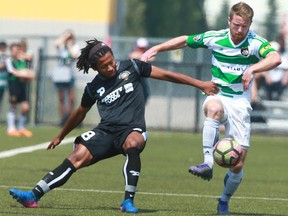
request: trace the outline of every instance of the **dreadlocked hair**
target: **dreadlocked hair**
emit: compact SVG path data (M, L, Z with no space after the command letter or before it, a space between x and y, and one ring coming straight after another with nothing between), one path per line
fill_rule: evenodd
M88 70L91 68L95 70L99 58L104 56L107 52L111 52L112 56L113 54L113 53L110 47L105 44L101 41L98 41L98 40L94 38L94 39L86 41L86 45L85 47L81 49L81 53L77 60L77 64L76 65L79 70L83 70L84 75L86 72L88 75Z

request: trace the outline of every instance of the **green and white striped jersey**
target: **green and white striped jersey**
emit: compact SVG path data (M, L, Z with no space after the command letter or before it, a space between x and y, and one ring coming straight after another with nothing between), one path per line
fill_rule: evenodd
M259 36L254 32L250 30L244 40L239 44L235 45L231 39L229 28L218 31L210 31L203 33L189 36L186 42L189 47L194 48L206 48L212 50L212 66L211 70L212 74L212 81L218 84L220 90L218 94L234 98L246 98L250 101L250 92L253 81L251 83L248 91L244 93L242 82L242 76L249 66L258 62L270 52L275 51L271 46L267 40Z

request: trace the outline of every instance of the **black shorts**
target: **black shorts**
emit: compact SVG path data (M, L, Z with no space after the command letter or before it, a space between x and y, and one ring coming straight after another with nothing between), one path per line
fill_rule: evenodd
M143 135L145 142L147 139L147 132L139 128L129 128L123 129L119 131L114 132L103 130L98 128L94 128L93 130L82 133L80 136L76 137L75 142L74 140L75 147L79 144L83 144L89 151L92 155L93 157L93 161L91 164L95 163L101 160L115 156L120 154L124 154L123 149L122 151L122 146L126 139L129 134L133 131L137 131Z
M75 85L75 80L73 79L69 82L56 82L54 83L57 89L62 90L69 89L73 89Z
M20 103L26 101L27 101L27 84L24 82L13 81L9 81L8 83L9 93L10 103L16 104L14 103Z

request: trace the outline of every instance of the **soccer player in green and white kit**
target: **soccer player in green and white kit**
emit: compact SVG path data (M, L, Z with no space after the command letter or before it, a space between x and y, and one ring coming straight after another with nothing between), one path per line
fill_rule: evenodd
M252 109L250 105L250 91L253 81L255 73L267 71L279 65L281 61L279 54L273 49L267 40L259 36L250 29L254 13L252 8L246 3L241 2L232 6L228 19L229 28L224 30L216 31L210 31L203 33L194 35L177 37L151 48L143 54L141 60L146 61L153 57L159 52L183 48L187 46L191 48L206 48L212 50L212 81L218 84L220 91L215 95L209 96L204 100L203 109L206 118L204 122L203 133L203 143L204 163L199 165L190 167L188 172L207 180L211 180L213 173L213 146L219 139L219 127L221 124L225 125L225 137L232 137L243 147L243 154L238 164L233 168L228 169L224 181L224 189L218 203L217 210L219 214L229 214L228 205L231 197L238 187L243 177L243 169L244 163L250 143L250 132L251 128L250 119L250 113Z

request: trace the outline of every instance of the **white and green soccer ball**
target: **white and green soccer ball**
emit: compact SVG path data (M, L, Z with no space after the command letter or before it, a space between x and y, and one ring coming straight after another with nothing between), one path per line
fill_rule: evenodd
M224 138L220 140L215 144L213 152L214 160L218 165L222 167L229 168L233 167L238 163L240 158L242 154L242 149L240 145L238 142L230 138Z

